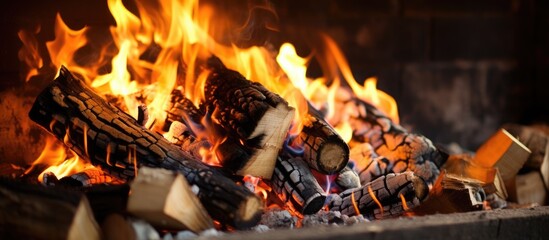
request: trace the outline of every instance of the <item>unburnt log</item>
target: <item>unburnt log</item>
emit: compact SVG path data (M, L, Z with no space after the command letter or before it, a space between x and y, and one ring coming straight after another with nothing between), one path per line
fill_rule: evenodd
M275 168L273 176L271 180L271 185L273 190L283 203L289 203L290 207L294 210L302 214L312 214L317 212L323 207L326 197L326 193L321 187L314 177L306 163L299 157L291 157L284 154L278 158Z
M143 166L164 168L181 172L190 183L199 187L198 196L210 215L221 223L231 225L237 228L245 228L255 225L259 220L262 209L261 200L252 193L222 175L217 171L207 166L187 152L172 144L159 134L140 126L134 118L109 104L95 93L80 80L74 77L66 68L62 67L58 78L51 83L37 98L29 114L30 118L51 133L84 159L89 159L92 164L97 165L110 174L125 180L134 178L136 168Z
M272 175L278 154L282 147L294 115L294 109L288 106L287 102L278 95L269 91L259 83L249 81L237 72L226 68L218 58L212 56L208 61L208 67L211 72L206 80L204 92L205 98L204 102L206 115L205 124L209 132L208 136L211 143L216 146L216 154L222 165L240 176L249 175L270 179Z
M397 173L407 171L412 171L418 176L424 179L430 185L435 181L440 172L440 168L445 162L447 158L447 154L438 149L429 139L421 135L407 132L404 128L394 122L387 116L372 105L358 98L350 98L344 102L346 108L349 107L355 110L356 115L350 117L350 122L354 130L353 135L353 141L351 145L365 142L371 144L375 152L379 155L385 157L388 161L385 172L393 172Z
M303 159L308 163L310 167L324 174L332 174L341 171L346 165L349 159L349 148L347 144L337 133L330 124L325 121L321 113L310 104L309 103L307 117L303 120L304 125L299 137L302 143L304 150Z
M401 173L393 173L380 177L373 181L359 188L346 190L338 195L331 195L329 205L330 210L335 211L339 211L343 214L350 215L355 215L362 214L371 219L379 219L389 217L395 217L403 215L409 209L419 206L428 193L428 187L423 179L415 175L413 172L408 171Z

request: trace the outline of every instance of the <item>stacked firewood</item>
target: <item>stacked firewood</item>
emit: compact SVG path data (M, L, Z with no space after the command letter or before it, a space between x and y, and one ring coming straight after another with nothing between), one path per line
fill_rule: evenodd
M357 114L350 119L354 129L352 142L347 144L324 118L323 114L310 105L303 124L303 130L296 136L289 136L288 132L295 113L285 100L258 83L250 81L237 72L226 68L219 59L212 56L204 66L210 73L205 83L202 102L197 106L178 89L173 92L164 129L168 132L163 136L144 127L147 120L146 107L140 107L137 120L102 98L63 66L57 78L37 98L29 114L30 118L62 142L76 154L96 166L96 171L68 178L73 185L94 186L98 177L123 183L132 180L132 194L128 202L128 211L135 216L145 219L163 229L185 228L200 231L213 226L213 220L225 227L244 229L257 225L266 204L244 185L245 176L259 177L271 195L298 215L316 213L324 207L349 215L363 215L372 219L399 216L419 205L424 200L447 156L423 136L409 133L370 104L353 96L339 101L343 106L354 108ZM205 152L217 160L219 166L210 166L203 162ZM192 207L201 211L191 211L186 218L182 209ZM333 187L326 187L325 179L334 179ZM183 205L173 200L174 195L184 200ZM164 173L147 168L165 169ZM198 220L189 222L190 215ZM60 181L49 181L54 185Z

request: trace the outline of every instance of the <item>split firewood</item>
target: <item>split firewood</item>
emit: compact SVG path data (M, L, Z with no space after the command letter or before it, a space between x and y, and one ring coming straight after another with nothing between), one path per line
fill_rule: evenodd
M548 192L549 190L549 135L540 129L533 127L522 126L513 124L507 124L503 126L503 127L520 140L527 148L531 150L531 153L524 165L524 168L535 171L540 171L542 177Z
M111 214L105 218L105 219L101 224L101 228L103 236L102 236L104 240L121 240L119 239L133 240L138 239L130 221L123 216L119 214Z
M397 173L407 171L412 171L418 176L424 179L430 186L439 174L439 168L446 162L447 154L441 151L427 138L418 134L409 133L402 127L395 123L383 113L370 104L360 99L352 97L343 101L345 108L352 108L355 115L350 117L350 123L354 130L353 135L353 140L350 144L351 146L365 142L370 144L378 155L385 157L388 162L385 167L388 168L383 172L393 172Z
M285 155L281 155L277 160L273 176L271 180L272 189L283 203L287 203L294 211L303 214L312 214L317 212L323 207L326 197L326 193L319 184L304 161L299 157L293 157Z
M429 194L429 198L418 208L414 212L421 214L450 213L459 212L463 212L479 210L483 209L483 201L487 198L482 187L482 182L474 179L466 178L456 175L447 173L443 170Z
M212 56L208 61L208 67L211 72L206 81L204 91L205 99L204 103L206 111L206 124L204 124L210 132L208 135L210 143L216 146L216 154L222 165L240 176L250 175L270 179L273 173L278 154L282 147L294 115L294 110L286 101L276 94L271 92L259 83L249 81L237 72L226 68L218 58Z
M401 173L393 173L382 176L367 184L359 188L346 190L338 195L330 195L331 200L328 205L331 211L339 211L343 214L348 215L357 215L362 214L371 219L378 219L401 216L410 209L419 206L428 193L428 187L423 179L417 176L412 171L408 171Z
M498 168L488 167L483 167L475 164L472 160L473 156L466 154L459 154L455 155L450 155L444 167L447 173L472 179L475 179L482 182L482 186L486 194L492 194L494 193L498 195L498 197L504 200L507 199L508 195L505 185Z
M508 181L509 189L509 201L515 202L519 204L531 204L533 203L541 205L546 205L548 197L546 187L544 184L541 174L537 171L532 171L530 172L516 175L511 181Z
M190 186L182 175L165 169L156 169L144 167L139 170L139 174L134 180L131 185L131 194L128 200L128 212L162 229L183 230L187 229L197 233L213 227L213 221L207 214L204 208L192 191Z
M361 187L361 183L359 175L352 168L348 166L347 166L341 170L337 175L337 177L335 181L339 187L340 187L344 190Z
M531 150L531 153L523 166L534 170L539 170L545 159L549 158L549 136L540 130L533 127L523 126L515 124L505 124L502 128L507 130L508 132L514 136L530 150Z
M303 159L308 163L310 167L324 174L330 174L337 173L345 167L349 159L349 148L347 144L333 128L330 124L325 121L321 113L310 104L308 104L308 114L303 121L303 128L298 137L304 149Z
M88 160L110 174L124 180L132 179L138 167L147 166L168 169L181 172L191 184L198 186L200 190L198 196L210 215L221 223L226 224L239 228L246 228L254 225L259 221L262 210L261 200L243 187L237 185L217 171L207 166L187 152L172 144L159 134L142 127L129 115L112 106L95 93L80 80L74 77L66 68L62 67L58 78L51 83L37 98L29 114L30 118L56 137L81 157Z
M521 169L528 158L531 152L528 148L504 129L500 129L485 142L477 151L475 156L472 161L474 163L479 166L486 167L497 167L504 181L511 180L518 172Z
M91 208L85 196L71 191L37 185L32 185L19 182L8 181L4 179L0 179L0 207L3 211L0 215L0 236L5 239L100 239L100 230L98 225L94 218Z
M354 168L359 175L361 184L363 185L376 179L381 176L385 175L392 172L393 167L388 159L382 156L378 156L371 145L368 143L361 143L352 147L350 153L350 158L355 164Z

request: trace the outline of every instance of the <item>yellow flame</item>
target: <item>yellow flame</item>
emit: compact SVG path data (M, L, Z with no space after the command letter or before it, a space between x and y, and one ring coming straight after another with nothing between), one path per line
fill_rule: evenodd
M346 81L350 86L357 97L372 104L390 117L395 123L399 124L399 119L396 101L391 96L376 88L376 78L370 78L365 81L364 86L359 85L353 75L346 59L336 43L330 37L324 37L328 50L335 59L335 62L339 70Z

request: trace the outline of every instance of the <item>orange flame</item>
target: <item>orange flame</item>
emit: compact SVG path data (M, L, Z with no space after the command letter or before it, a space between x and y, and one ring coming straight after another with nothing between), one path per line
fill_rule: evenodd
M43 65L43 61L38 49L38 42L36 38L33 34L28 31L21 30L17 33L19 38L23 44L23 47L19 50L18 55L19 60L25 64L28 71L25 75L25 80L28 81L33 76L38 75L38 71ZM38 34L40 32L40 28L37 28L34 32L34 34Z

